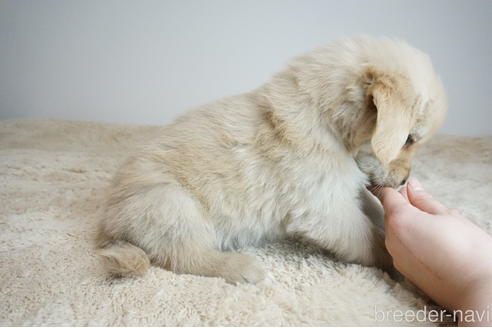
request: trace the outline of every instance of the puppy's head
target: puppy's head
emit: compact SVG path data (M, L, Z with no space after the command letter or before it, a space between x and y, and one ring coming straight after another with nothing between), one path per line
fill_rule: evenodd
M382 71L374 67L365 67L358 81L359 86L363 93L362 115L357 122L356 131L360 141L356 158L358 166L368 177L370 185L397 187L404 184L410 175L411 161L416 149L431 137L442 123L447 109L446 100L442 85L429 62L425 67L413 67L418 74L410 73L406 74L399 71Z

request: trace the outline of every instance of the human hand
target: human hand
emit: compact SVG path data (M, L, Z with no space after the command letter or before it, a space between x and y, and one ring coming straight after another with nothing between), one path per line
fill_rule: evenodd
M385 211L385 220L386 246L393 259L394 266L398 270L436 302L449 310L470 310L483 311L492 306L492 237L461 215L458 210L449 209L434 199L425 191L417 180L411 179L407 185L399 192L390 188L384 188L375 195L380 199Z

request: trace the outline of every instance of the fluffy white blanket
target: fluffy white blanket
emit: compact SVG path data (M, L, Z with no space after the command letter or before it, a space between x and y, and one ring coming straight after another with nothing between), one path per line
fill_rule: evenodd
M378 269L339 263L314 247L293 241L272 244L260 249L245 250L259 257L269 273L266 281L256 285L229 285L220 279L176 274L154 267L143 277L136 279L110 280L103 272L92 245L101 196L113 173L123 159L141 144L158 133L159 128L48 120L3 120L0 126L0 325L211 325L228 326L233 325L274 326L299 325L423 325L431 322L401 322L397 316L383 316L381 312L417 310L432 306L425 298L403 284L394 282ZM414 165L414 173L436 197L449 206L460 208L467 217L492 234L492 136L477 138L438 136L421 151Z

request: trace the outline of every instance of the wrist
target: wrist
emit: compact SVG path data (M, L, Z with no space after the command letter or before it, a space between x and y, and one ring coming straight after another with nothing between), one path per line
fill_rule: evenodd
M476 281L467 288L457 309L459 314L458 318L460 326L488 326L492 325L492 273L485 275Z

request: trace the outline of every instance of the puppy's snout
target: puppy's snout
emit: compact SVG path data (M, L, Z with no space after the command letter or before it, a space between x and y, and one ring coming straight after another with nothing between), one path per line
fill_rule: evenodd
M405 185L408 180L408 179L410 175L410 173L408 173L405 178L401 181L400 185L403 186Z

